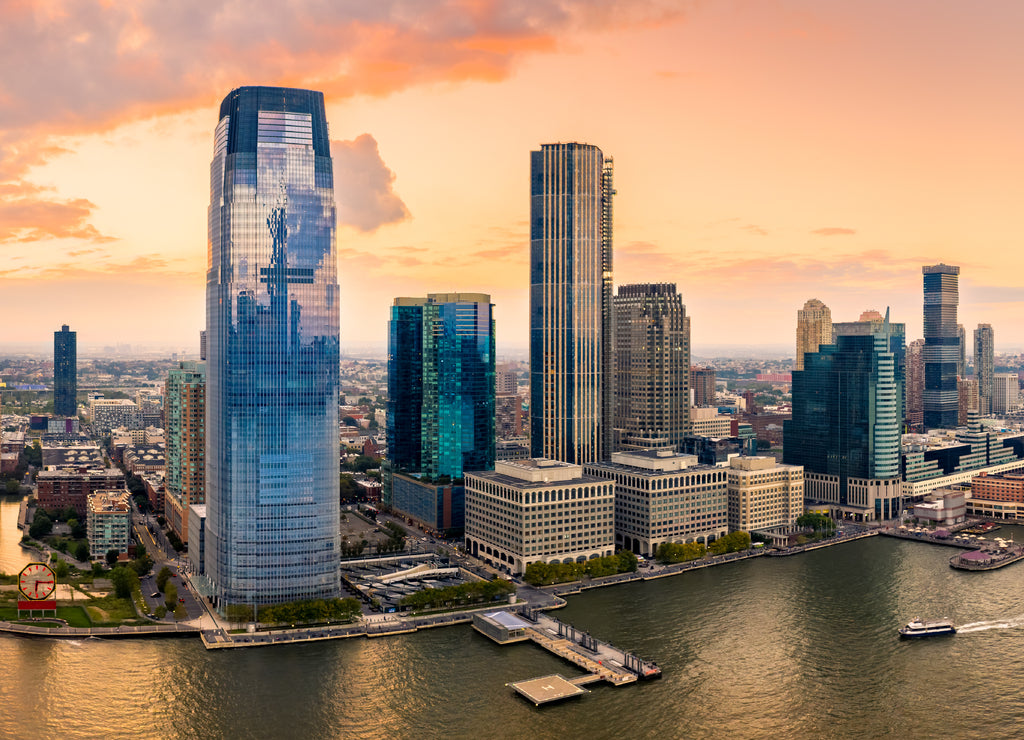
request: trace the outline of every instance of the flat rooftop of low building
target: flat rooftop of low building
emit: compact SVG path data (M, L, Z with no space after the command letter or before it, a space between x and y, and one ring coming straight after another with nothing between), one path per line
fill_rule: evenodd
M507 611L497 611L490 613L483 614L483 618L487 619L507 629L525 629L533 626L528 622Z
M582 695L590 691L572 683L560 675L553 674L551 675L507 684L513 689L536 705L542 704Z
M103 465L103 456L98 446L46 446L42 448L42 467L58 466L71 466L78 467Z
M566 476L564 467L561 471L557 468L553 469L563 475L553 475L546 481L542 479L532 480L526 477L508 475L498 471L467 471L466 475L484 479L500 484L512 486L525 490L537 488L543 488L568 484L607 483L608 479L582 472L582 467L575 465L580 471L579 475L572 476ZM529 462L531 460L511 460L496 462L496 469L506 464ZM524 473L528 471L533 474L542 474L544 469L523 467Z

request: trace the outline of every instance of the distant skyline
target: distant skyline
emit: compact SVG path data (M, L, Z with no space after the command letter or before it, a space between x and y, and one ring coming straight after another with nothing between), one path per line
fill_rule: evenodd
M219 101L234 87L251 84L304 86L325 92L336 174L342 347L384 346L392 298L450 291L491 293L494 303L499 355L528 346L529 152L548 142L594 143L615 156L615 283L675 282L691 317L694 354L712 345L794 345L797 310L811 297L825 302L839 323L874 308L907 325L907 341L922 336L922 266L941 262L961 266L959 320L970 333L981 322L994 326L997 354L1024 345L1021 225L1024 103L1017 94L1024 71L1018 38L1024 6L1011 0L983 3L798 0L777 2L512 2L457 0L417 3L384 0L373 4L295 2L287 14L253 12L250 6L192 9L170 4L2 3L0 105L0 310L6 318L0 345L45 345L63 323L78 331L80 350L118 344L197 349L203 324L210 139Z

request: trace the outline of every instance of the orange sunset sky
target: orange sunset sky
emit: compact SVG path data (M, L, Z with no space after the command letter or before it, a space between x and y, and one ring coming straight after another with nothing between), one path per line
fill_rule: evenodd
M675 281L691 316L693 352L721 344L793 345L797 309L813 296L831 306L834 321L854 321L863 309L891 307L893 320L906 322L908 341L922 335L922 264L960 264L960 321L971 331L980 321L994 325L997 353L1024 346L1021 204L1024 200L1024 4L1018 0L955 1L941 0L698 0L683 2L591 0L376 0L251 2L121 2L0 0L0 343L48 342L52 331L69 322L84 346L123 342L196 351L204 314L209 165L219 102L232 87L251 84L303 86L324 91L335 159L342 347L384 343L389 305L395 296L454 291L489 292L496 306L499 352L527 346L528 152L545 142L584 141L615 158L615 282Z

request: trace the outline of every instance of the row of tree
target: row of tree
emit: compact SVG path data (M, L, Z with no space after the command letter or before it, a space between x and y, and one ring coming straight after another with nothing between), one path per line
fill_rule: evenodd
M356 598L343 598L308 600L282 603L260 607L257 617L261 623L276 624L297 624L342 621L353 621L361 615L361 606ZM252 606L237 604L226 607L227 618L236 622L252 622L254 618Z
M399 606L404 609L420 610L459 607L480 603L487 603L506 596L515 590L515 586L510 581L496 579L491 581L479 581L460 584L438 589L428 588L403 597L399 602Z
M637 571L638 563L635 554L625 549L615 555L591 559L583 563L550 563L538 561L527 566L523 577L526 582L536 586L540 586L580 580L586 577L599 577Z
M707 554L716 555L742 551L749 549L751 545L751 537L749 533L742 531L736 531L714 540L709 546L699 543L680 543L666 542L659 545L655 552L655 558L659 563L670 564L691 561L703 557Z

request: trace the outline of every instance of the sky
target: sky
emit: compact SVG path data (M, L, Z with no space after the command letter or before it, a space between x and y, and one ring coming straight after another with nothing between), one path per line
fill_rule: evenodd
M1024 347L1024 224L1018 214L1024 199L1024 54L1019 53L1024 4L1016 0L858 0L374 0L279 0L275 2L0 0L0 344L44 342L65 322L78 332L79 345L163 345L195 352L203 325L210 162L220 100L240 85L287 85L324 91L334 156L342 346L383 345L393 297L457 291L490 293L495 304L499 353L527 346L529 152L544 143L576 141L598 145L615 163L614 283L675 282L691 317L693 352L723 344L794 345L797 310L811 297L827 303L835 321L853 321L866 309L891 310L892 320L906 323L908 340L922 336L922 265L943 262L961 266L959 320L970 330L982 322L994 325L997 353Z

